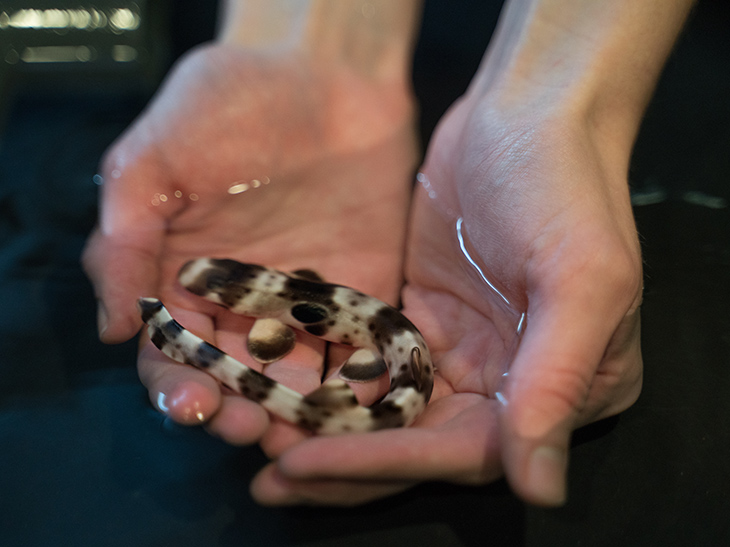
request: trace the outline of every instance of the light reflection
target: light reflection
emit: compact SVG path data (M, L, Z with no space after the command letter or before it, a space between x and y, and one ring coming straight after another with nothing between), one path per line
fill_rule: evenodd
M164 393L160 392L161 393L158 393L157 401L157 405L158 409L164 413L166 413L170 410L166 403L166 396Z
M491 288L493 292L497 294L508 306L512 307L510 302L493 284L486 276L480 267L471 256L467 250L462 229L463 219L461 216L456 223L457 236L462 253L479 275L482 280ZM520 321L521 324L522 319Z
M154 206L158 206L162 204L168 202L169 198L167 194L161 193L155 193L150 203ZM175 197L182 197L182 192L178 191L174 192Z
M430 182L424 173L419 172L416 176L417 181L422 185L424 189L427 193L429 198L436 199L437 195Z
M522 334L526 324L526 321L527 317L526 312L522 312L517 328L517 334L520 335Z
M248 190L249 188L249 184L247 183L237 183L228 188L228 193L233 195L242 193Z
M16 50L12 49L10 49L6 54L5 58L5 62L8 64L15 64L20 60L20 56Z
M112 48L112 59L116 62L131 62L136 60L138 56L138 52L136 48L128 45L114 45Z
M7 10L0 11L0 29L42 29L65 30L69 29L86 30L92 30L106 28L118 34L124 32L137 30L141 22L141 18L137 8L134 4L134 9L127 8L115 8L104 11L96 8L62 9L18 9L13 11Z
M253 179L249 181L238 181L233 184L228 188L227 192L232 195L242 194L250 189L255 189L269 184L271 181L269 177L264 177L260 179Z
M110 27L114 30L121 32L135 30L139 27L139 16L127 8L121 8L112 10L109 19Z
M16 29L27 30L49 30L59 34L64 34L69 31L84 31L106 30L117 35L138 30L142 22L139 7L134 3L128 7L99 9L95 8L59 9L54 8L46 9L29 8L25 9L0 9L0 31ZM83 63L96 60L99 54L93 47L81 46L28 46L18 50L11 48L6 52L4 60L8 64L15 64L21 61L25 63ZM116 44L111 47L111 56L114 62L125 63L136 61L140 53L136 48L125 44Z
M26 63L56 63L79 62L89 62L95 57L96 51L87 46L38 46L36 47L25 47L20 55L20 59Z
M170 195L164 193L158 192L153 195L150 201L150 205L157 207L162 205L172 200L173 195L175 199L182 199L186 195L180 190L176 190ZM190 193L187 197L189 200L195 202L199 200L199 195L195 193Z
M448 221L450 222L457 216L453 208L449 206L448 200L444 199L440 196L427 176L424 173L420 172L416 176L416 180L420 183L422 188L426 191L427 196L434 202L434 206L441 215L447 217Z

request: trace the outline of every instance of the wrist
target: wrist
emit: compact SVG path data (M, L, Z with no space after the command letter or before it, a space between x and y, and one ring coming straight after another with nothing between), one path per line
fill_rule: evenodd
M527 121L533 119L536 123L577 122L587 126L601 146L612 148L627 161L642 117L664 63L691 7L693 0L660 0L601 2L585 2L581 0L512 0L505 6L495 35L468 93L468 98L488 103L489 107Z
M295 2L284 0L229 0L224 3L218 41L261 53L293 53L304 56L311 62L330 69L351 71L371 79L409 81L411 58L419 16L420 0L372 0L365 2L358 0L303 0Z

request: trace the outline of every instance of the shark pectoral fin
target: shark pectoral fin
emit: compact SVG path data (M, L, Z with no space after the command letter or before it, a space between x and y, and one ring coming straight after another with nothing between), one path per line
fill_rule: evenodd
M367 382L376 379L387 371L387 367L381 356L372 350L361 348L354 352L343 365L339 373L340 378L347 381L358 382Z
M267 318L256 320L248 335L247 344L247 348L251 356L260 363L267 364L279 360L291 352L295 345L296 341L296 336L293 329L276 319Z

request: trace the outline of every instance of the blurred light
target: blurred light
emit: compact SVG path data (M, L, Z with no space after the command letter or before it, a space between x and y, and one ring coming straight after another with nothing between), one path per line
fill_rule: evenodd
M228 188L228 193L233 195L242 193L248 190L250 187L248 183L238 183L233 185Z
M157 400L157 405L158 409L165 413L169 412L169 408L166 403L166 396L164 393L160 392L158 395Z
M6 10L0 11L0 29L12 28L17 29L81 29L92 30L106 28L118 34L124 32L137 30L141 22L141 17L137 11L129 8L116 8L105 11L94 8L80 8L78 9L20 9L13 11Z
M114 61L119 62L131 62L136 60L138 56L138 52L134 47L126 45L114 45L112 48L112 57Z
M113 31L117 31L119 32L136 30L139 26L139 16L131 10L127 8L113 9L109 19L109 24Z
M253 179L248 182L237 182L230 186L227 191L230 194L234 195L242 193L247 191L252 188L258 188L263 185L267 185L271 182L269 177L264 177L261 179Z
M163 193L155 193L150 203L154 206L158 206L168 201L168 199L169 199L167 195Z
M24 48L20 55L20 59L26 63L86 62L91 61L95 53L89 46L41 46L37 47L28 47Z
M697 191L689 191L683 194L682 198L685 202L714 209L723 209L727 207L729 202L724 198L710 195Z
M84 10L69 10L69 14L71 22L71 27L79 29L85 29L89 27L91 23L91 15L88 11Z
M5 62L9 64L15 64L20 61L20 56L16 50L12 49L11 49L6 53L5 58Z

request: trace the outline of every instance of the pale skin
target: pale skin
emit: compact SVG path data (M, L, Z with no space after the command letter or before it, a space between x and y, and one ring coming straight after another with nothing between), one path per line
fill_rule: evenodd
M638 313L642 290L641 257L627 190L628 160L641 117L661 69L693 2L682 0L587 2L575 0L512 0L503 11L498 30L466 95L444 117L428 149L422 171L431 186L419 185L411 197L411 181L418 159L414 130L415 108L408 84L408 66L418 18L418 3L318 1L278 6L278 2L231 2L219 42L185 58L150 107L105 157L100 223L83 258L100 300L100 333L108 343L130 338L141 326L133 305L138 296L159 296L185 326L248 364L241 340L250 320L227 314L184 293L175 283L176 268L193 256L225 256L290 270L305 267L396 304L400 293L404 312L422 331L437 362L434 398L413 428L334 438L311 438L292 426L270 418L260 407L242 398L222 394L213 380L199 371L170 362L149 344L142 344L138 367L153 402L176 422L205 424L210 432L235 445L259 442L273 461L253 480L252 495L264 504L355 504L390 495L429 479L481 485L505 474L514 491L531 504L558 505L565 501L569 440L574 428L623 411L638 398L642 375ZM303 335L295 352L266 370L267 375L305 393L320 385L325 347L321 341ZM454 223L459 216L476 256L518 311L526 313L527 325L516 352L511 352L516 314L495 303L495 295L472 280L455 243ZM388 380L355 388L364 404L373 400ZM232 196L227 190L243 180L250 188Z

